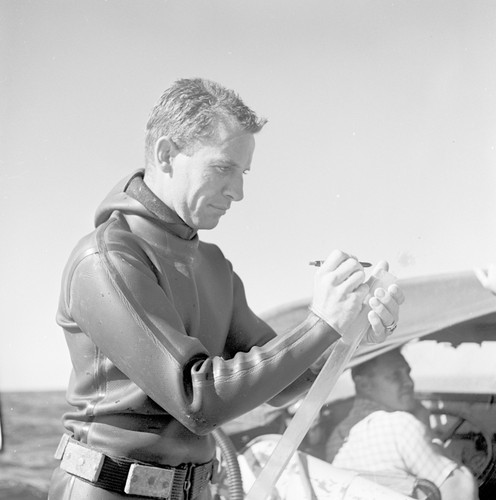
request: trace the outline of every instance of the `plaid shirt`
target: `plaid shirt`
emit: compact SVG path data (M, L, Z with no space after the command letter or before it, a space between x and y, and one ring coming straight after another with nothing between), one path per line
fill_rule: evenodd
M371 472L381 472L406 473L413 476L430 480L439 487L453 470L457 467L457 463L444 456L432 443L429 429L413 415L404 411L389 411L373 402L365 399L357 398L349 416L337 426L327 445L327 457L336 467Z

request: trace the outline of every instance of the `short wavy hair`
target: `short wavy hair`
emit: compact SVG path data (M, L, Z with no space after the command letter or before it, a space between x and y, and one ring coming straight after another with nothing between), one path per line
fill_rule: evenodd
M200 141L207 141L215 136L219 120L230 122L235 121L246 131L250 133L258 133L268 120L259 118L241 99L234 91L212 81L200 78L178 79L165 91L153 108L146 126L145 147L145 159L147 164L153 161L154 150L156 142L161 136L167 136L181 150L188 152Z

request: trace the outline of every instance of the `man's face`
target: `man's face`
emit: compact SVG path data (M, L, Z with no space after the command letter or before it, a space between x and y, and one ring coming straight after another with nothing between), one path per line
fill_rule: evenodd
M243 176L250 170L255 144L253 134L242 131L238 126L220 123L216 137L210 141L197 144L193 152L188 155L179 151L171 160L171 174L172 188L169 192L168 205L191 227L195 229L212 229L218 224L220 217L226 213L233 201L239 201L243 199Z
M415 408L414 389L414 384L410 374L410 367L402 355L398 352L393 352L382 355L372 369L372 376L365 376L366 391L370 399L379 402L391 410L411 411Z

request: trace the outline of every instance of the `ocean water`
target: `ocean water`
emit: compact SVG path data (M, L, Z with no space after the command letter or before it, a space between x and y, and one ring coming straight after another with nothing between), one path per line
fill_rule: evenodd
M51 392L0 392L0 400L2 416L2 450L0 454L0 500L21 500L46 499L50 477L57 464L53 456L63 431L61 420L62 415L68 407L64 391L55 391Z

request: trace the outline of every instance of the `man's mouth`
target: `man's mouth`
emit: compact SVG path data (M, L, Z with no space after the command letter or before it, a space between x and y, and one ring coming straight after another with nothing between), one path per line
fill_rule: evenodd
M220 211L226 212L229 208L229 206L227 207L221 207L213 205L212 206L213 208Z

